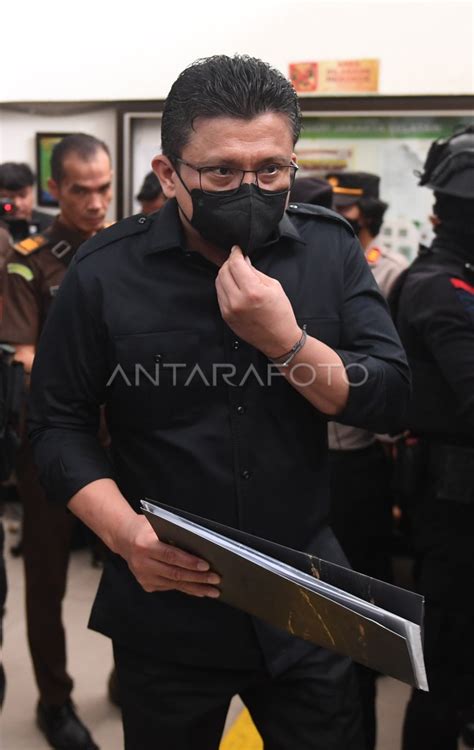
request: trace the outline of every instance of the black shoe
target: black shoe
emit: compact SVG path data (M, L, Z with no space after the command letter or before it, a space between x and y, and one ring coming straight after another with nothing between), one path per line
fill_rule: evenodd
M121 708L120 692L119 687L117 673L115 667L111 671L108 682L108 695L110 702L119 708Z
M56 750L99 750L98 746L94 742L88 730L81 721L75 712L72 702L70 701L59 707L46 707L39 702L37 708L37 725L44 735L51 746Z

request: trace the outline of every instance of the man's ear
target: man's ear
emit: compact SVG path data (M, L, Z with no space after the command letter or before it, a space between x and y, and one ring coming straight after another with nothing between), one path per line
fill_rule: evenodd
M57 200L58 200L59 194L59 187L57 183L51 178L49 178L47 184L49 193Z
M164 195L168 198L174 198L176 193L173 178L175 172L175 168L169 159L163 155L156 155L152 161L152 167L162 187Z

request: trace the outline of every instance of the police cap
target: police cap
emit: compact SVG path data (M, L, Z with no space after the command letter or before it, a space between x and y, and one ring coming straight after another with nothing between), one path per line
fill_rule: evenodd
M371 173L363 172L352 172L348 171L339 173L330 173L326 175L326 179L332 187L333 193L333 205L337 207L347 206L356 203L363 198L370 198L379 199L379 188L380 180L379 176Z
M320 205L328 208L332 208L332 186L325 180L314 177L296 178L296 180L290 194L290 202L303 203L314 205Z

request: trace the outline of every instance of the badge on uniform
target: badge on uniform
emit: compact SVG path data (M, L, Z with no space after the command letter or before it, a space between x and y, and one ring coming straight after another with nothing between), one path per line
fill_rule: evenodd
M376 265L378 262L382 254L380 249L376 247L371 247L366 253L366 258L367 262L371 265Z
M27 266L23 264L19 263L7 263L7 274L15 274L19 275L24 278L28 282L33 280L34 275L31 269Z
M19 253L26 256L34 252L47 243L47 239L42 235L38 234L27 238L19 242L14 245L14 249Z
M451 284L455 289L459 300L462 306L474 324L474 286L469 284L461 279L452 277L450 279Z

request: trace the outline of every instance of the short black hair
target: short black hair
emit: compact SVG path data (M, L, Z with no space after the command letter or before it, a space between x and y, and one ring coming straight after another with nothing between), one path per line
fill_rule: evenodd
M110 158L110 152L108 147L105 143L94 136L82 133L76 133L65 137L54 146L51 157L51 174L52 178L56 183L60 183L64 176L64 162L71 153L76 153L82 160L87 161L91 160L99 150L103 150Z
M371 235L374 237L379 234L383 221L384 215L389 205L380 199L372 198L362 198L357 201L357 203L367 223L367 227Z
M217 55L197 60L182 72L172 86L165 103L162 119L162 151L168 158L179 157L188 141L196 119L200 117L210 118L224 116L248 120L268 112L286 114L292 130L294 145L298 140L301 128L301 114L297 95L292 85L281 72L259 59L243 55L228 56Z
M139 192L135 198L139 201L150 201L159 197L163 191L160 181L154 172L150 171L145 177Z
M33 186L35 182L35 176L29 165L25 163L6 162L0 165L0 189L12 191L16 191L24 189L26 187Z

